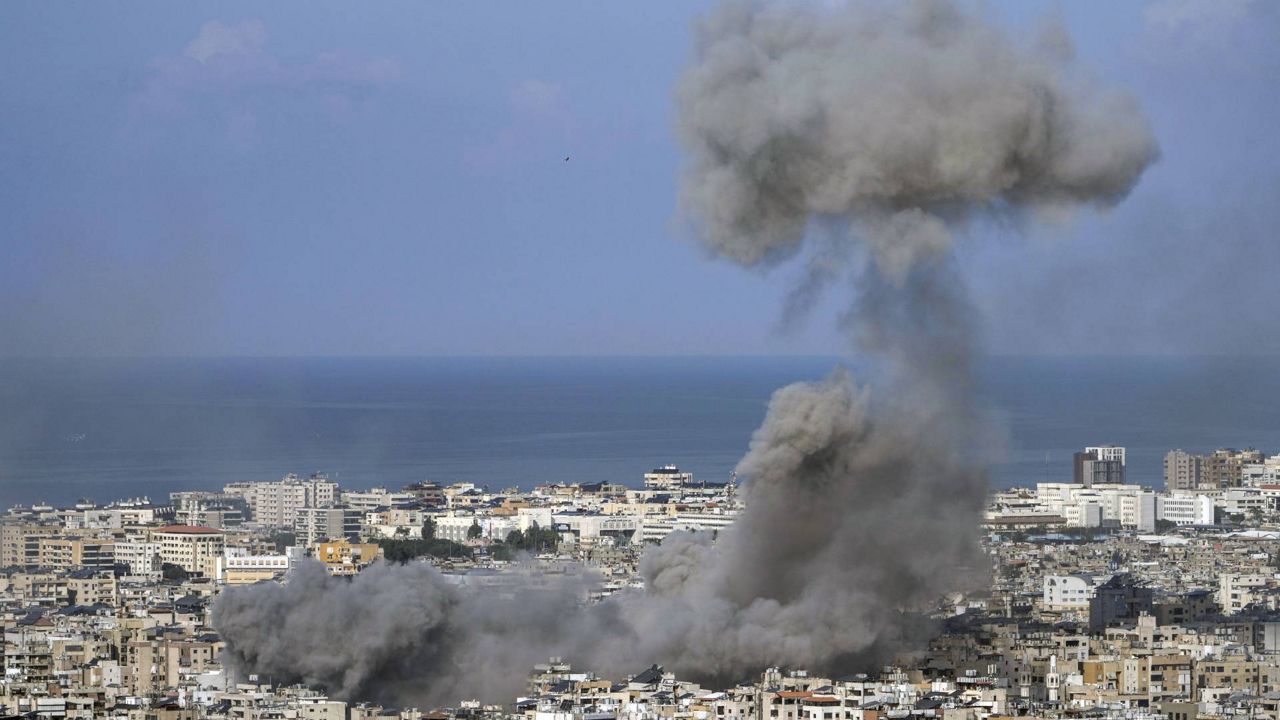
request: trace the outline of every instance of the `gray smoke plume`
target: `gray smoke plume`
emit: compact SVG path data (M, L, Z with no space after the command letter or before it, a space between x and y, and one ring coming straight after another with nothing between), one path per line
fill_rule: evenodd
M705 535L675 534L645 555L641 568L647 589L583 607L580 587L555 582L507 593L451 586L424 566L373 567L350 581L327 579L315 565L299 567L285 585L227 589L214 606L214 620L238 668L321 685L343 696L439 700L518 689L530 662L551 654L613 676L657 661L685 676L724 683L775 664L824 671L854 670L911 646L923 627L919 613L981 572L976 533L985 489L987 436L973 398L970 365L976 331L964 288L949 259L955 229L975 215L1029 216L1087 205L1108 206L1122 199L1158 153L1147 123L1129 96L1097 87L1072 71L1060 50L1042 55L1016 46L983 19L943 1L837 8L729 2L698 27L695 61L677 91L678 133L688 155L681 202L712 252L744 266L768 266L800 252L813 222L844 230L825 242L814 283L846 273L856 277L856 303L845 320L855 343L887 368L886 383L875 398L842 370L823 382L779 389L741 464L746 510L714 543Z
M293 568L284 584L267 583L228 589L219 595L213 609L213 623L228 644L228 657L234 667L281 682L298 682L324 688L336 697L395 702L442 702L471 697L510 698L519 691L532 665L559 651L573 651L575 644L606 630L592 624L610 619L606 610L580 613L585 583L575 578L540 576L521 568L498 587L457 585L426 563L396 565L377 563L353 578L332 577L320 562L306 561Z
M835 215L855 222L886 273L898 278L918 261L946 250L951 240L947 224L974 212L1070 208L1080 204L1111 205L1124 197L1159 153L1148 124L1129 94L1097 87L1063 62L1063 51L1040 53L1019 49L990 24L945 1L928 1L879 7L853 6L832 10L807 6L736 3L721 8L698 28L697 61L678 85L678 131L689 156L681 198L684 209L694 217L709 249L743 265L777 262L798 251L811 219Z

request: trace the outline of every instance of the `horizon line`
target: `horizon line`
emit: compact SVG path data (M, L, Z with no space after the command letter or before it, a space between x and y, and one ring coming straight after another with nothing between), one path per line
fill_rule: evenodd
M580 354L504 353L388 353L384 354L85 354L60 354L0 355L0 361L143 360L451 360L571 360L626 359L649 360L684 359L808 359L875 360L874 356L862 354L818 353L602 353ZM1180 353L1164 352L1097 354L1073 353L1021 353L992 352L974 354L977 358L1000 359L1124 360L1129 359L1280 359L1280 353Z

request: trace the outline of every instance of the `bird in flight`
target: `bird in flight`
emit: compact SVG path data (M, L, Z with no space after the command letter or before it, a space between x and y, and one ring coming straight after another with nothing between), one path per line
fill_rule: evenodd
M570 156L566 156L564 159L566 162L570 160Z

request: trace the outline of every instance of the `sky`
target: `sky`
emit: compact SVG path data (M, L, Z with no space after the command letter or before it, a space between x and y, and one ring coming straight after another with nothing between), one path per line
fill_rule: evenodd
M519 355L842 354L847 345L836 324L849 293L832 293L800 324L782 327L784 299L803 273L799 263L755 273L707 257L675 208L681 155L673 131L672 88L691 55L693 25L710 3L319 3L15 2L0 3L0 356L161 355ZM1030 44L1049 27L1065 27L1081 70L1135 95L1153 124L1163 155L1125 202L1105 215L1082 215L1045 227L971 226L957 251L983 320L984 345L993 353L1036 355L1223 354L1280 353L1274 308L1280 307L1280 140L1275 129L1280 103L1280 5L1266 0L1185 0L1053 2L1010 0L982 5L1013 36Z

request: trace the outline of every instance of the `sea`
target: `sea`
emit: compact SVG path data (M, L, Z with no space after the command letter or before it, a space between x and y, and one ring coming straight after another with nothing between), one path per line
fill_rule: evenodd
M218 489L228 482L276 480L288 473L323 472L346 488L399 487L416 481L467 482L497 490L553 482L608 481L636 485L653 466L674 464L712 482L726 480L745 451L775 389L796 381L821 379L845 361L826 357L710 357L460 358L197 358L0 360L0 507L41 503L67 506L83 498L101 502L145 496L163 502L176 489ZM1172 447L1204 452L1217 447L1254 447L1280 453L1280 359L1269 357L1184 357L1064 358L992 357L979 362L980 402L998 430L989 454L993 488L1071 479L1071 453L1087 445L1118 444L1128 448L1128 481L1161 488L1163 455Z

